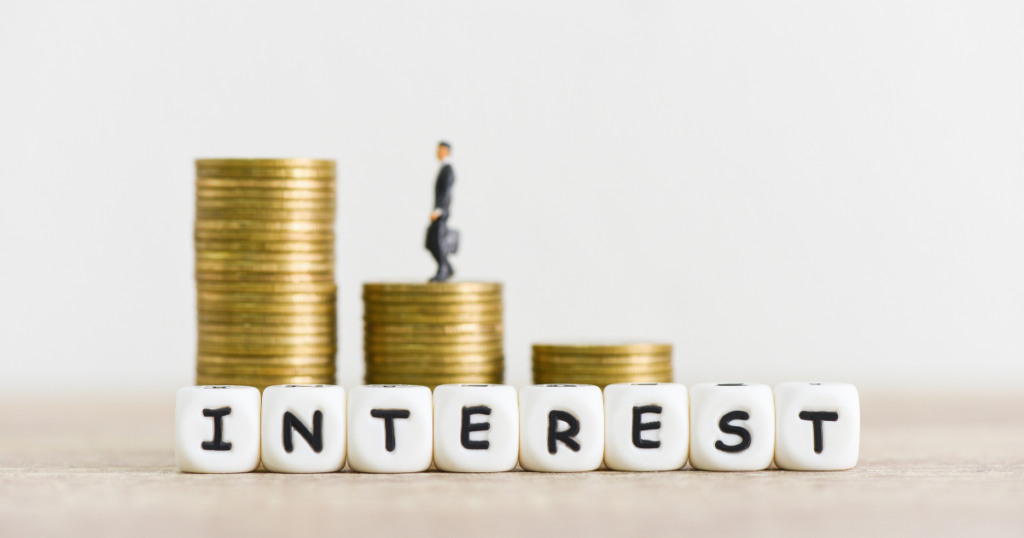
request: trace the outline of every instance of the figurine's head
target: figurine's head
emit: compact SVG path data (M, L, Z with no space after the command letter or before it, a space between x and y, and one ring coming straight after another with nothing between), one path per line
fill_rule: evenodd
M448 156L449 156L451 152L451 148L449 143L444 141L440 141L438 145L437 152L437 156L438 160L442 160Z

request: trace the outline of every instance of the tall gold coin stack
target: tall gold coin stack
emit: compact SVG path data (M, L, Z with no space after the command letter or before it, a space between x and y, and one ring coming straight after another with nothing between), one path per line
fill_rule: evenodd
M335 378L337 288L334 281L335 162L307 159L197 159L195 240L198 301L198 328L197 385L222 384L249 385L262 389L269 385L297 383L333 383Z
M452 282L400 284L364 283L364 350L366 366L366 384L412 384L433 387L448 383L501 383L504 369L502 284L498 283Z
M615 344L533 344L533 382L539 384L558 383L591 384L603 387L609 384L635 382L672 382L672 346L668 344L646 343L622 343Z

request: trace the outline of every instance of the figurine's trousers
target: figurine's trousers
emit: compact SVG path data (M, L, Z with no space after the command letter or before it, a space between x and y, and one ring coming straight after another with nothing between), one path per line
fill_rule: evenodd
M448 265L445 237L447 233L446 218L439 218L431 223L427 233L426 246L437 262L440 268Z

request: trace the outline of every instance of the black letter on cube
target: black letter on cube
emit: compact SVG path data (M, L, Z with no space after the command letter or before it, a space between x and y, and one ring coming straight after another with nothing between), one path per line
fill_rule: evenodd
M489 448L489 441L485 440L481 441L474 441L470 439L470 433L476 431L486 431L490 429L490 423L471 423L470 418L473 414L491 415L491 408L484 406L475 406L473 407L463 407L462 411L461 436L461 443L464 448L472 450L485 450Z
M551 454L557 454L557 441L561 441L570 449L575 452L579 451L582 446L572 438L580 432L580 423L572 414L563 411L553 410L549 414L548 445L548 452ZM565 422L569 428L563 431L558 431L558 421Z
M300 419L290 412L285 412L283 420L283 445L287 453L293 452L292 433L292 428L308 443L315 453L319 453L323 450L322 428L322 423L323 413L317 409L313 416L313 428L312 432L302 423Z
M382 409L373 409L370 413L372 417L385 419L385 447L388 452L394 452L396 444L394 425L394 419L406 419L410 417L410 411L406 410Z
M660 414L663 409L661 406L653 405L645 406L633 406L632 436L632 442L637 448L646 449L655 449L660 447L660 441L645 440L640 437L642 431L659 429L661 425L660 421L644 423L642 416L645 413L649 413Z
M729 422L736 420L747 420L750 418L748 413L743 411L734 411L726 414L722 417L719 423L720 430L725 433L737 435L741 437L741 442L736 445L727 445L720 441L716 441L715 446L718 450L729 453L735 453L742 452L751 446L751 436L748 430L742 427L730 425Z
M814 452L818 454L822 453L823 449L823 438L822 421L838 421L838 413L834 412L822 412L802 411L799 415L800 420L813 421Z
M214 433L212 442L205 441L201 443L202 450L221 451L230 451L232 446L231 443L222 441L223 426L222 417L228 415L232 412L230 406L216 409L204 409L202 414L206 417L213 417L214 421Z

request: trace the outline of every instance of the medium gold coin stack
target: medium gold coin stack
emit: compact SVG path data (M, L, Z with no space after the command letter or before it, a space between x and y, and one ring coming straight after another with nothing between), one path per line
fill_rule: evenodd
M364 351L366 367L365 381L369 384L403 384L424 385L432 388L445 383L501 383L504 369L502 284L498 283L450 282L446 283L412 283L406 284L366 283L363 289L364 311Z
M195 240L198 307L197 385L227 384L254 386L258 388L279 384L333 383L335 378L337 288L334 281L335 162L309 159L197 159Z
M646 382L672 382L672 346L668 344L646 343L618 343L614 344L534 344L532 357L533 381L537 384L562 383L577 384L590 384L602 387L615 383Z

